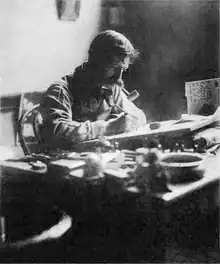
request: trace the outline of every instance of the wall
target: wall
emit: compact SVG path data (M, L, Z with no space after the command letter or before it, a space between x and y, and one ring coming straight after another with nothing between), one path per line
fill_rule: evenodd
M14 141L15 124L19 107L19 94L24 92L43 91L47 88L50 83L72 70L86 58L88 47L92 39L99 29L99 23L101 7L101 0L81 0L80 17L75 21L58 21L55 0L0 0L0 52L0 95L1 99L0 120L0 145L12 145Z
M98 30L101 22L101 29L112 28L120 31L130 38L134 44L140 51L140 59L133 65L125 76L128 90L137 89L141 92L141 97L137 104L144 109L149 121L172 118L178 118L182 112L187 111L184 96L184 81L212 78L218 74L218 42L219 8L217 0L165 0L161 1L143 0L81 0L81 10L79 19L75 22L58 21L54 0L0 0L0 7L0 82L1 96L17 96L24 91L44 91L51 82L71 70L85 58L90 41ZM1 144L9 144L13 139L13 114L10 118L4 114L0 116L0 123L5 125L0 134ZM119 7L120 13L114 13L115 16L109 16L109 5ZM10 107L18 107L18 100L16 99L16 104Z
M75 21L58 21L55 0L0 0L0 27L1 31L0 38L0 59L1 94L5 95L19 93L23 91L44 90L51 81L68 72L80 63L86 56L89 43L98 29L100 13L100 0L81 0L81 7L79 19Z
M138 103L144 110L149 120L160 120L172 118L179 118L182 112L186 112L186 103L184 95L184 85L185 81L205 79L211 78L219 76L218 64L219 60L219 28L219 1L217 0L154 0L123 0L119 1L109 0L104 0L105 4L105 13L102 18L102 29L109 28L115 29L125 34L140 51L140 59L131 68L127 75L124 76L129 90L138 89L142 95Z

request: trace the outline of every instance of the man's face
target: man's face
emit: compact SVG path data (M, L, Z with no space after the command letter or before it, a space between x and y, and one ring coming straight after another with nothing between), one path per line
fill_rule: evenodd
M122 76L123 72L127 70L129 66L130 62L130 58L128 57L121 58L119 57L115 57L112 63L108 65L107 64L104 68L103 84L110 85L115 84L122 85L123 83Z

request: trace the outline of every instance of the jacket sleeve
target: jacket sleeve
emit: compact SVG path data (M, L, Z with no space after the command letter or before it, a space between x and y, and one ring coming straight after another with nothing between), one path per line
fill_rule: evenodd
M129 101L127 97L120 87L116 87L114 94L115 102L117 105L128 113L131 113L132 117L134 117L134 122L135 122L137 127L139 127L145 125L147 121L144 112L136 106L133 102ZM121 113L122 111L116 107L114 107L114 112L117 114Z
M47 92L44 98L44 112L43 117L45 125L49 131L48 136L52 136L53 139L59 140L63 140L67 141L71 143L77 143L81 141L92 139L102 135L105 133L105 121L101 120L93 122L88 121L84 122L79 122L72 120L73 112L72 114L71 96L69 92L66 88L64 84L55 84L50 87Z

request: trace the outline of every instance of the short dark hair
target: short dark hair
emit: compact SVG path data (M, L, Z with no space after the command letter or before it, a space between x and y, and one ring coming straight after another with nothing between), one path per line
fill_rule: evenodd
M129 40L122 34L113 30L107 30L98 34L93 40L90 46L89 51L89 62L96 63L100 63L102 64L106 62L111 62L112 60L115 56L122 57L128 56L130 59L131 63L138 57L139 53L133 46Z

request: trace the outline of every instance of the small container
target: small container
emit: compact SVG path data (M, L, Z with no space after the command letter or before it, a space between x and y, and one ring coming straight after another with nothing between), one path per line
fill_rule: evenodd
M161 151L159 149L155 148L151 148L145 156L146 163L147 161L150 164L154 164L159 162L161 155Z
M136 164L139 165L140 165L146 162L146 155L148 154L149 150L148 148L140 148L136 149Z
M179 183L187 181L193 181L202 177L201 172L199 168L203 161L203 157L199 154L193 153L177 153L173 152L171 153L164 154L159 163L162 166L169 172L169 178L168 180L172 183ZM199 173L196 172L198 171Z
M85 160L84 177L89 177L87 178L96 177L103 177L104 175L104 167L103 162L101 158L98 154L94 153L90 152L92 153L88 153L84 160Z

